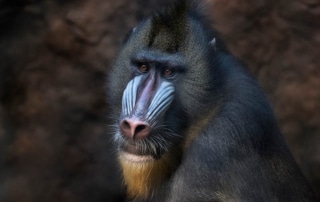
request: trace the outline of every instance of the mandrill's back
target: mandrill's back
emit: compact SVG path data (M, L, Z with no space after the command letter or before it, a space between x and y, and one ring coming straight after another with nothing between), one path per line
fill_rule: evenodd
M118 158L127 190L128 198L135 201L161 201L180 202L223 201L315 201L312 191L295 163L280 132L272 111L258 84L242 64L227 51L221 40L214 31L210 29L205 20L189 2L179 1L175 6L161 13L157 13L144 21L132 30L119 53L109 78L109 98L113 107L114 125L114 142L118 149Z

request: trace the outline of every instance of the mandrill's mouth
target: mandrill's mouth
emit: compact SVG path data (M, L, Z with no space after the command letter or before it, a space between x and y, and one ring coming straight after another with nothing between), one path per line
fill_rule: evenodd
M160 159L163 154L167 152L167 147L164 140L162 141L158 140L158 142L157 142L150 137L145 139L135 140L129 140L126 138L123 138L123 137L119 139L118 144L119 154L124 153L129 154L133 156L140 157L146 157L146 156L150 157L155 160Z
M126 144L121 144L120 147L120 152L124 152L129 153L131 154L140 156L149 155L147 151L143 151L140 145L139 144L131 143L124 143Z

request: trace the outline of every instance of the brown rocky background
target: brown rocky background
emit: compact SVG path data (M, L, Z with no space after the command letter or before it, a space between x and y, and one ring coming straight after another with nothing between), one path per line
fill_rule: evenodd
M0 0L0 201L11 202L78 202L123 201L123 190L114 158L115 154L110 139L110 133L108 129L108 107L105 101L105 78L113 58L126 32L140 20L154 9L169 1L153 0L148 1L138 0L127 1L95 0ZM233 53L245 61L261 83L273 106L283 132L294 155L301 168L318 195L320 193L320 0L247 0L239 1L209 0L208 12L214 18L214 25L222 35Z

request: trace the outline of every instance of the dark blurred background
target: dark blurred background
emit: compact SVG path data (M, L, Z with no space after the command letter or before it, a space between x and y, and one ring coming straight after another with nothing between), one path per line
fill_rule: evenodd
M171 0L115 0L0 0L0 201L9 202L82 202L123 201L123 191L117 165L114 160L115 152L110 140L111 134L108 128L108 106L106 102L106 91L105 79L113 59L127 31L155 9ZM250 70L256 75L273 106L282 130L297 162L316 193L320 196L320 0L244 0L240 1L208 0L207 9L213 20L213 25L222 35L231 51L248 64Z

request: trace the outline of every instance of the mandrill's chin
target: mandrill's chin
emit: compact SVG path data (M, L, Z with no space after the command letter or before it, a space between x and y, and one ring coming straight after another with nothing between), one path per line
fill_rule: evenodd
M129 163L141 163L139 164L148 163L152 163L155 159L151 156L153 155L138 155L122 151L119 152L119 157L121 160L122 161L127 161Z
M136 198L145 199L151 196L155 189L155 188L159 187L162 182L167 179L175 166L172 159L172 154L166 153L159 159L155 159L150 155L136 155L121 151L118 156L120 164L122 168L122 173L127 186L128 198Z

